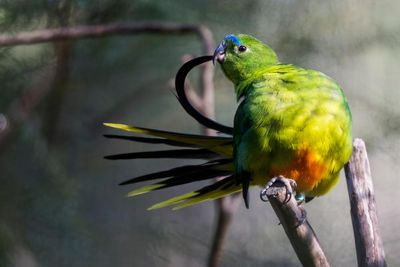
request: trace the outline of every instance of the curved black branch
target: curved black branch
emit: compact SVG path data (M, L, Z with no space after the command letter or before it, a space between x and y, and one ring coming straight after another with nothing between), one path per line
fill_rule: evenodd
M193 59L183 64L179 70L176 75L175 82L176 91L178 96L178 100L187 113L204 126L211 129L217 130L217 131L231 135L233 134L233 128L219 123L205 116L193 107L193 106L188 99L185 92L185 80L188 73L196 66L211 60L213 59L213 56L202 56Z

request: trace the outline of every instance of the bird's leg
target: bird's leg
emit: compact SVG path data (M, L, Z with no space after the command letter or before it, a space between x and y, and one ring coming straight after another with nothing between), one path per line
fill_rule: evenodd
M297 186L296 182L294 180L290 179L286 179L282 176L276 176L269 180L265 187L260 193L260 197L262 201L267 202L268 202L267 194L267 190L276 182L278 181L284 184L286 191L286 195L284 203L288 203L290 200L294 192L294 190Z
M295 199L297 202L298 206L302 205L305 201L306 198L304 194L302 193L296 193L295 198Z
M306 203L312 199L313 199L313 197L309 198L311 197L304 196L306 195L302 193L297 193L295 196L296 201L298 206L301 211L301 216L302 217L298 218L298 225L299 225L303 224L306 220L307 218L307 214L303 204Z

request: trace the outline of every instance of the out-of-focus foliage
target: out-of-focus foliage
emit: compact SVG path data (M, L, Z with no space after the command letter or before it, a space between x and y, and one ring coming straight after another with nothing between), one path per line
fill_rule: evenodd
M194 35L151 35L141 34L60 43L0 48L0 112L8 118L9 134L0 143L0 266L204 266L213 232L214 206L210 203L176 212L165 210L146 212L145 208L156 201L193 187L171 190L133 199L122 197L129 188L116 187L118 182L151 170L180 165L179 161L165 160L155 163L144 160L131 162L107 162L101 158L106 154L151 148L150 146L105 140L100 135L106 131L101 125L103 121L126 122L142 126L197 132L201 129L180 108L168 85L181 63L180 58L185 54L201 55L201 43ZM366 139L372 167L382 233L389 266L400 266L400 234L396 229L400 215L395 203L398 189L396 175L400 170L398 158L400 151L400 114L398 82L400 71L400 2L394 0L376 1L347 0L321 1L263 0L233 1L194 0L190 1L112 0L93 1L83 0L0 0L0 30L10 33L44 28L125 21L161 21L207 25L212 31L217 42L227 33L249 33L267 42L276 50L282 61L320 70L331 76L340 83L349 99L354 121L354 135ZM255 189L251 198L251 210L240 208L229 234L223 260L225 266L298 266L298 261L272 210L259 200ZM356 266L356 261L346 188L343 180L328 196L313 201L307 207L309 218L334 266ZM217 119L231 125L235 105L231 86L217 70L215 79L217 90ZM29 109L34 99L40 99L39 105Z

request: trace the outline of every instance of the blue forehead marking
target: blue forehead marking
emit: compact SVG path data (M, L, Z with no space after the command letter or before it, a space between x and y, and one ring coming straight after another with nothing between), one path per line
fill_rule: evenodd
M224 39L226 41L232 41L235 45L239 46L241 43L239 38L232 34L228 34L230 35L226 35Z

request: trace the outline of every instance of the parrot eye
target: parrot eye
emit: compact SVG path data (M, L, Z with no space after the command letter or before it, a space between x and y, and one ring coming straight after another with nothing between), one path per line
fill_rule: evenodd
M238 47L238 51L241 52L245 52L247 49L247 47L243 45L241 45Z

